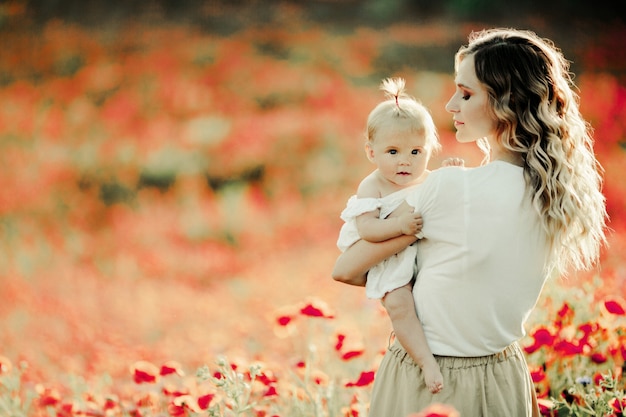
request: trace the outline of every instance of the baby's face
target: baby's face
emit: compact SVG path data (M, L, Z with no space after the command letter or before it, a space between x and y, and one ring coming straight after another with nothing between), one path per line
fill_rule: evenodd
M426 170L431 153L424 134L408 130L382 129L376 136L372 142L368 143L366 150L370 160L376 164L380 173L387 181L398 186L408 186L420 181Z

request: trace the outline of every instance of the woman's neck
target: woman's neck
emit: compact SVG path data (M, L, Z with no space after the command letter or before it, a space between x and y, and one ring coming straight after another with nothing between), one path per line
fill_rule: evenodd
M513 165L520 166L520 167L524 165L523 159L521 155L501 148L492 148L491 150L490 161L499 161L506 162Z

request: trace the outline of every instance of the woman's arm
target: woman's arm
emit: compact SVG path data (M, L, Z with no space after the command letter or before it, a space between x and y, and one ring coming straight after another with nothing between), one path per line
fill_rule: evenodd
M339 256L332 272L332 276L334 280L348 284L358 286L365 286L367 273L370 268L402 250L417 240L416 236L410 235L404 235L381 242L374 243L363 240L358 241Z

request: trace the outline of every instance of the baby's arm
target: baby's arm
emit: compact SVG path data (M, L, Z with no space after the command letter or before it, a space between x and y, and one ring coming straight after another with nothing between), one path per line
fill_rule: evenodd
M376 243L367 241L362 239L357 241L344 252L340 254L336 261L332 272L332 276L335 281L357 286L365 286L367 273L373 266L381 262L387 258L401 251L418 239L414 236L410 236L404 235L399 237Z
M382 219L378 217L379 210L378 211L365 213L356 218L356 222L357 228L362 239L372 242L380 242L403 235L416 235L421 229L421 215L408 210L397 217Z
M370 268L406 248L417 240L416 235L403 235L381 242L369 242L364 239L357 241L337 258L332 274L333 279L337 281L352 285L361 286L365 286L367 274ZM395 214L413 210L413 208L404 201L390 216L390 218L395 217ZM418 230L422 229L423 221L421 216L418 221Z
M421 229L421 215L413 212L412 208L408 207L400 211L396 210L394 217L390 217L383 219L379 218L380 210L372 211L359 215L356 219L356 224L360 237L365 240L372 242L381 242L391 238L406 235L416 235ZM380 193L376 184L376 180L370 175L362 181L357 192L357 198L380 198Z

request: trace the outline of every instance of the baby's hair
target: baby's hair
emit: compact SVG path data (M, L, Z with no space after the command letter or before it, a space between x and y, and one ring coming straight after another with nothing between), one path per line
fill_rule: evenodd
M425 136L426 140L426 145L433 153L440 150L441 146L438 139L438 135L431 115L427 108L414 98L408 95L405 90L406 84L404 78L386 78L380 83L380 88L385 94L386 100L378 104L370 114L367 121L367 141L371 143L375 141L376 136L382 129L397 129L408 130Z
M398 112L400 112L400 107L399 98L405 98L410 99L410 97L406 94L405 89L406 84L404 79L400 78L387 78L382 81L380 88L385 94L388 99L394 99Z

